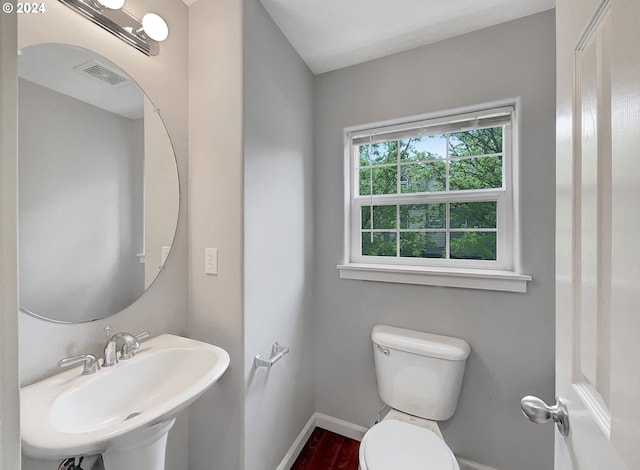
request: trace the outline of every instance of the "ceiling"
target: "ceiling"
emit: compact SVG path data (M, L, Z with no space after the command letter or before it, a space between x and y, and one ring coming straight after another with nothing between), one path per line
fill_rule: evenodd
M319 74L399 52L550 9L555 7L555 0L259 0L314 74Z
M93 52L79 47L49 43L43 43L24 48L19 52L18 65L18 73L19 77L55 91L130 119L138 119L143 117L144 97L142 91L132 79L122 70L113 63ZM116 74L125 80L115 86L107 84L103 81L77 71L80 66L97 63L107 69L100 69Z

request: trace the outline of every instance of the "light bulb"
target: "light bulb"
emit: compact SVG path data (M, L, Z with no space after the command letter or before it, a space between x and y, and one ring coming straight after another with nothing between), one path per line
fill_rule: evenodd
M143 16L142 21L142 26L145 34L150 38L158 42L163 41L168 38L168 27L166 23L163 18L158 15L154 13L148 13Z
M125 0L96 0L99 4L106 8L110 9L115 10L121 9L124 5L125 4Z

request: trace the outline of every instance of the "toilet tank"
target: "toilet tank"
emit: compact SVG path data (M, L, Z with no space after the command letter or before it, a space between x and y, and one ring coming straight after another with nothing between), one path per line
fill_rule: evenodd
M382 400L391 407L409 414L436 421L448 420L453 415L457 406L467 357L471 351L467 342L461 339L377 324L372 331L372 336L375 366L379 394Z

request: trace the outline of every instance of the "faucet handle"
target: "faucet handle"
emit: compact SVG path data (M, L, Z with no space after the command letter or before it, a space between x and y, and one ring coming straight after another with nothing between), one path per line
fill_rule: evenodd
M136 350L140 349L140 341L150 335L150 330L146 330L134 336L135 342L131 342L125 341L122 346L121 351L120 359L124 360L133 358Z
M139 341L143 339L148 337L151 334L149 330L145 330L133 336Z
M111 327L107 325L104 329L105 331L107 341L109 338L110 340L112 328Z
M92 374L99 371L100 369L99 363L95 355L91 354L84 354L61 359L58 363L58 367L65 367L75 365L80 363L84 364L82 375L87 375Z

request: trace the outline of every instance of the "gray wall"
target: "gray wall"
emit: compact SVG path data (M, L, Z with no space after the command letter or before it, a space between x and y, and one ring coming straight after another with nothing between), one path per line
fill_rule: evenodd
M244 0L243 39L244 202L244 283L245 417L245 468L252 470L271 470L275 469L315 409L314 394L313 349L307 346L313 342L310 296L312 277L313 226L312 221L312 117L313 77L309 70L257 0ZM271 369L263 368L254 371L253 358L257 353L267 358L275 341L290 347L291 352Z
M243 426L244 405L243 258L242 63L242 3L236 0L201 0L189 7L189 157L190 187L189 210L190 215L189 236L189 333L191 337L216 344L228 351L231 361L229 368L218 382L190 407L189 458L190 470L242 469L244 444ZM218 275L204 274L204 254L207 247L218 249Z
M314 306L316 362L316 410L363 426L372 426L381 403L377 394L370 338L371 328L379 323L465 338L472 348L456 415L441 426L446 440L457 455L504 470L540 470L553 468L553 428L531 424L520 415L519 399L529 393L554 401L554 236L555 76L554 11L549 11L388 57L318 76L315 85L315 226L316 280L314 284ZM442 110L521 96L521 173L523 256L524 272L534 277L525 294L341 280L336 267L343 258L343 127Z
M18 329L17 312L18 308L17 263L18 259L17 246L17 68L16 60L17 37L17 26L16 15L1 14L0 19L0 222L0 407L0 470L15 470L20 468L20 454L18 368Z
M218 344L229 351L232 365L219 382L190 408L190 466L191 470L218 468L275 469L314 410L312 352L308 345L312 340L310 298L312 242L311 232L312 104L312 75L256 0L197 2L190 7L190 222L191 270L189 330L191 336ZM273 369L253 372L253 356L258 353L268 357L274 340L291 347L292 353ZM219 274L214 276L203 273L204 248L218 248Z
M73 325L54 324L23 314L19 314L20 381L24 385L56 372L56 363L62 357L83 353L100 354L104 341L104 327L109 324L113 329L137 332L149 328L154 335L166 332L184 334L187 326L188 295L187 244L187 115L188 7L182 3L171 0L138 0L127 3L127 9L140 18L146 11L155 11L167 20L170 30L170 37L161 44L161 53L154 57L147 57L58 2L47 2L45 15L19 15L18 48L41 42L58 42L88 48L102 55L123 69L137 82L160 111L176 152L182 197L177 231L172 250L164 270L141 298L128 308L105 320ZM185 415L180 417L169 436L167 463L168 468L183 468L187 458L187 423ZM25 459L22 470L51 469L51 465Z
M144 292L144 267L136 255L143 250L143 192L144 140L142 120L132 120L85 103L25 80L19 80L19 232L21 281L20 282L20 306L40 315L77 321L87 318L87 314L96 317L125 309Z

